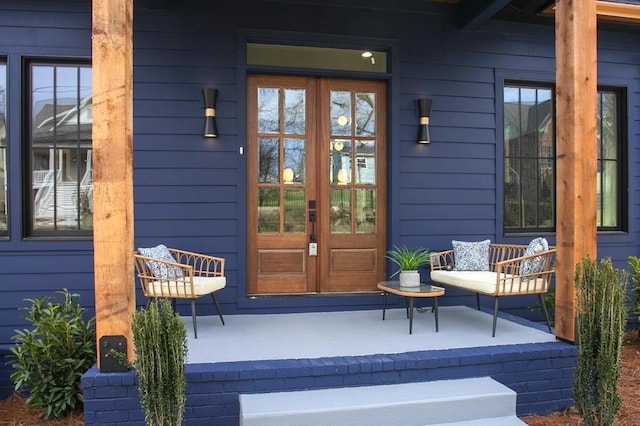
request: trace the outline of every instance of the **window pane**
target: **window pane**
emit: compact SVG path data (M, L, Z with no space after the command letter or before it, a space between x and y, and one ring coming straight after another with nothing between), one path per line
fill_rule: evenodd
M539 160L540 170L540 181L538 198L539 200L539 227L548 228L554 227L555 223L555 182L554 177L555 173L554 166L554 158L542 158Z
M8 234L7 214L7 163L6 159L7 155L7 142L6 119L6 110L7 106L6 101L6 93L7 89L6 82L6 63L0 63L0 235L4 236Z
M302 46L249 43L247 43L247 65L255 65L281 67L323 69L368 72L387 72L387 53L382 51L371 51L371 56L365 56L361 50Z
M90 66L58 64L32 64L31 69L31 124L31 164L32 230L50 232L89 231L93 228L92 217L92 173L91 142L92 120L91 72Z
M259 137L259 153L258 151L259 158L259 172L258 181L262 183L275 183L279 181L279 160L280 156L279 149L279 139L274 137Z
M284 132L288 134L305 134L305 89L285 89L284 94L284 104L285 102L284 119L285 125Z
M305 193L304 189L294 189L286 188L284 191L284 233L306 233L305 224Z
M278 233L280 230L280 205L279 188L258 188L258 233Z
M258 88L258 133L278 133L279 129L279 89L275 88Z
M356 233L365 234L375 234L375 190L371 189L358 189L355 191L356 199L355 213L356 217Z
M358 93L356 96L356 136L371 136L375 135L376 128L375 117L375 93Z
M617 163L614 161L604 161L602 171L598 173L598 211L597 220L598 226L614 227L618 225L617 211L618 207L617 188L619 187L618 182L618 176Z
M356 153L355 184L375 184L375 141L360 141L356 143Z
M331 208L330 212L331 232L334 233L351 233L351 193L350 189L331 189Z
M618 155L618 124L616 93L600 93L599 98L600 102L598 106L598 133L600 149L599 150L599 157L602 159L617 159Z
M351 92L345 91L331 91L331 97L330 101L331 105L331 135L342 136L348 136L352 135L352 115Z
M520 172L521 174L520 160L516 158L507 158L505 162L504 200L504 223L506 228L519 228L523 226L524 220L522 216L523 206L520 189Z
M305 139L299 139L287 138L284 142L284 155L283 182L286 183L305 183Z
M351 140L335 139L331 143L331 155L330 159L331 169L330 177L332 185L333 184L345 185L351 183Z

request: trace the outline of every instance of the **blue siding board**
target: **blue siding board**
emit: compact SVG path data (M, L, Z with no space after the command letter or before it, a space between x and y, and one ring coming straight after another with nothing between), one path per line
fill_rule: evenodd
M178 168L178 166L187 167L194 169L210 170L213 163L226 170L237 168L238 156L237 152L200 151L194 156L194 152L177 150L179 151L152 151L146 152L142 155L140 160L134 161L136 168L145 169L152 169L156 168L168 170ZM180 148L180 145L185 144L179 139L175 139L175 148Z
M172 201L164 203L142 204L136 204L135 213L136 220L147 220L151 219L162 220L171 220L177 218L185 220L198 219L235 219L237 214L237 204L233 203L224 203L213 200L204 200L206 201L192 203L184 202L178 204Z

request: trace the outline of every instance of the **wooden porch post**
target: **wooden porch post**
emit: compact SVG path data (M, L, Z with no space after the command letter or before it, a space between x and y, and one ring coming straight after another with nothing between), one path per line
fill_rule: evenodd
M132 101L133 59L132 32L133 0L92 0L93 127L93 146L94 260L96 327L98 343L101 337L107 335L120 335L127 339L128 359L133 360L133 347L131 327L131 317L135 309L135 294L133 280L133 167L132 163L133 109ZM100 363L100 349L98 345L98 363Z
M596 136L597 60L596 0L557 0L555 17L556 45L556 111L557 216L556 315L556 337L575 342L575 319L576 313L574 275L576 266L586 255L594 259L597 255L596 208L597 141Z

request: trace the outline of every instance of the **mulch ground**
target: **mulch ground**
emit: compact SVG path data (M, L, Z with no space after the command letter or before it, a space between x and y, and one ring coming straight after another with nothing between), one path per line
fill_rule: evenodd
M640 426L640 406L638 398L640 394L640 339L635 331L629 334L625 338L621 358L621 372L618 384L618 392L623 401L615 426ZM531 426L573 426L584 425L576 409L573 407L563 412L553 413L547 416L531 416L521 419Z
M640 339L635 332L625 337L622 355L622 364L618 390L623 402L615 426L640 426L640 405L637 400L640 393ZM41 410L27 406L23 397L14 395L0 402L0 425L23 426L41 425L54 426L80 426L85 424L81 410L63 419L46 421L41 418ZM577 411L573 407L563 412L553 413L546 416L529 416L521 419L531 426L580 426L584 425Z

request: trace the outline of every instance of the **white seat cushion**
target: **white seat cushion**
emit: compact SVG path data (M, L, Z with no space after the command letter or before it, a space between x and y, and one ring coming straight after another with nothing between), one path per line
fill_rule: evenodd
M191 284L188 276L182 278L150 282L147 291L149 297L196 297L208 294L226 287L226 277L209 277L193 276L193 294L191 294Z
M546 290L544 286L544 279L540 278L534 280L522 281L518 278L512 280L513 275L503 275L507 280L500 282L500 289L496 289L497 276L497 272L485 271L455 271L435 270L430 273L431 280L440 284L449 285L474 292L491 295L511 295L543 292Z

